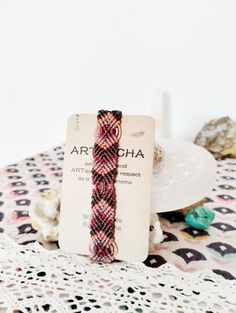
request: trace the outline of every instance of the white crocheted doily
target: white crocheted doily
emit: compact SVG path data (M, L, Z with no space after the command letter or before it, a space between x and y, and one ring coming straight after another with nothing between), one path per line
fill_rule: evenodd
M2 234L0 240L0 312L31 312L102 312L106 313L125 312L139 313L172 312L184 313L195 312L236 312L236 283L222 278L209 270L189 274L181 272L171 265L164 265L158 268L149 268L141 263L131 263L117 262L105 265L93 263L86 257L73 254L66 254L59 250L51 251L46 250L37 243L26 245L18 245L10 238Z

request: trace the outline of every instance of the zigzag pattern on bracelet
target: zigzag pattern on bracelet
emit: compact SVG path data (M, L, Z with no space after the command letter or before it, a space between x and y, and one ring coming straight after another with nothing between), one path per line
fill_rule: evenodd
M117 248L115 240L115 225L116 203L116 196L115 183L117 174L118 158L117 152L119 147L119 142L121 135L121 126L122 112L116 111L101 110L98 112L97 119L98 127L93 152L92 182L93 184L91 208L90 233L92 242L90 247L91 255L91 260L104 263L109 263L113 261L117 253Z

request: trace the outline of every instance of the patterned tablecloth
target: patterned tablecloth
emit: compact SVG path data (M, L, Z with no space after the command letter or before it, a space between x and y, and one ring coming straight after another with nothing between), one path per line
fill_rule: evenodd
M217 160L218 169L216 185L212 193L207 196L206 206L214 210L216 217L210 227L206 230L196 230L186 224L183 219L182 215L177 212L163 213L160 219L162 228L164 232L164 241L160 244L156 245L156 251L145 260L145 265L152 267L158 267L165 263L172 264L182 271L187 272L194 272L201 269L211 269L216 273L232 281L236 276L236 191L236 160L232 159ZM40 235L32 227L28 212L33 197L40 191L45 191L60 185L62 178L63 155L64 145L53 148L47 151L25 159L17 163L7 166L0 171L0 232L4 232L8 234L19 243L25 244L36 241L42 242L45 247L56 247L56 244L46 244Z
M140 313L171 312L236 312L236 261L236 160L228 159L217 161L218 169L216 185L212 193L208 195L206 206L214 210L216 217L214 221L207 230L195 230L184 222L182 215L177 212L170 212L161 215L160 220L164 235L164 241L157 245L155 253L149 255L144 264L134 263L116 262L110 265L91 264L88 258L76 255L65 254L58 249L57 243L49 244L45 243L40 235L32 228L29 216L29 209L32 202L37 193L57 187L61 184L64 149L62 145L5 167L0 172L0 232L6 234L0 234L0 312L104 312L132 312Z

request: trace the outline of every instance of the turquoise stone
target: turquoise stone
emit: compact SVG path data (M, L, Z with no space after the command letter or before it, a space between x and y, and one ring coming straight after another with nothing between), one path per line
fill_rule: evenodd
M215 217L215 213L210 209L202 206L198 206L189 211L188 213L185 217L185 221L191 226L197 229L206 229L211 223Z

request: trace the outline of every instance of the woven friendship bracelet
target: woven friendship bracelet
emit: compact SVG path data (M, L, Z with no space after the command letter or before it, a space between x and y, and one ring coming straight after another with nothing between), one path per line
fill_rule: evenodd
M117 253L117 248L115 240L115 225L116 203L116 196L115 183L117 174L119 141L121 136L121 126L122 112L118 111L99 110L97 118L98 127L93 152L92 182L93 184L91 208L90 234L92 242L90 247L91 255L91 260L98 262L108 263L113 261Z

